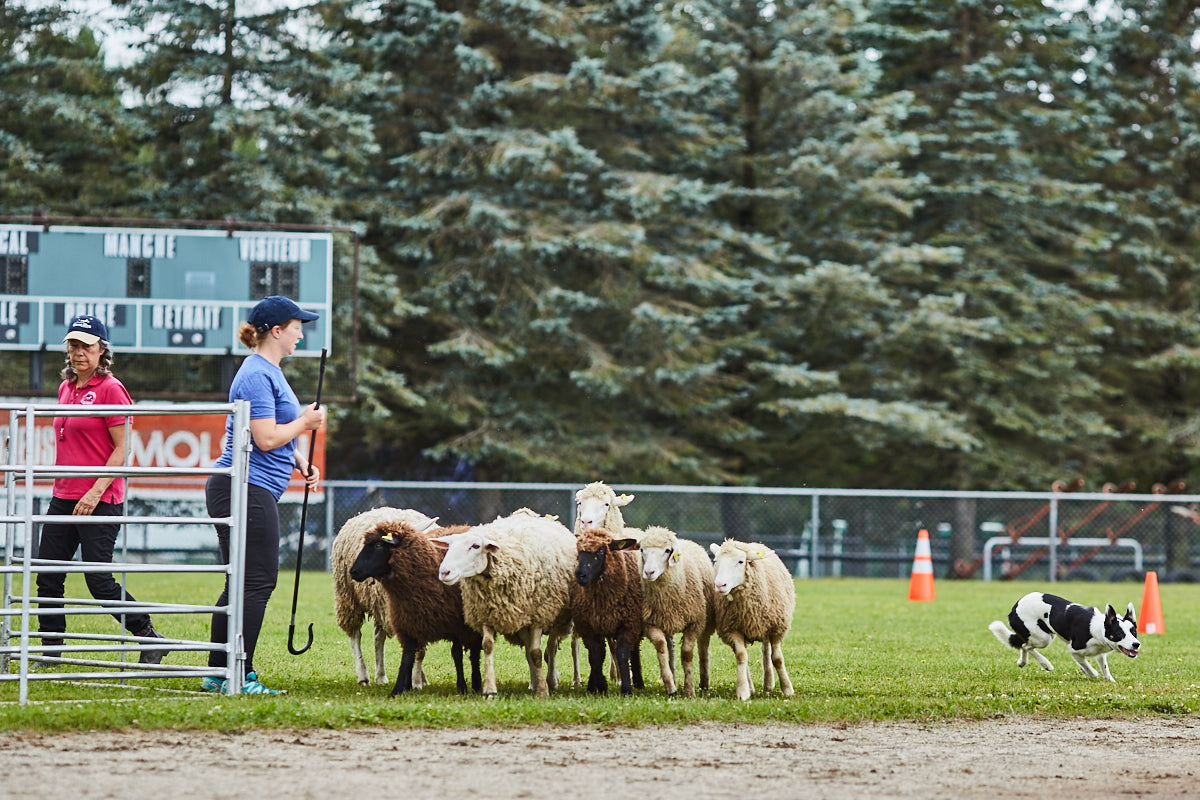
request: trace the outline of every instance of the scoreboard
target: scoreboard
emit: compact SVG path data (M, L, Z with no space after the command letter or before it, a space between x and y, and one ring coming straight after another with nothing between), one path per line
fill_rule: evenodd
M320 319L304 325L305 337L293 355L315 357L332 343L332 234L326 233L238 230L209 230L21 225L0 225L0 350L59 350L71 318L90 313L106 323L111 343L122 353L226 354L245 349L236 338L239 327L257 301L269 295L286 295L304 309L320 314Z

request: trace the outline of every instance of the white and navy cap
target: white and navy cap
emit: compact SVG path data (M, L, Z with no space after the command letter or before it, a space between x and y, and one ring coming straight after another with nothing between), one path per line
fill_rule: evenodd
M101 340L108 340L108 333L105 324L95 316L89 315L80 315L73 319L63 341L76 340L88 345L93 344Z

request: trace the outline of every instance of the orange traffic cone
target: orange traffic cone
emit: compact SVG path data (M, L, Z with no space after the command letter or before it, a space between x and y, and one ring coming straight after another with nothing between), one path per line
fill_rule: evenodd
M934 580L929 539L927 529L920 529L918 537L910 580L909 601L931 601L935 600Z
M1165 633L1158 587L1157 573L1153 571L1147 571L1145 579L1145 584L1138 622L1138 632L1148 634L1158 634Z

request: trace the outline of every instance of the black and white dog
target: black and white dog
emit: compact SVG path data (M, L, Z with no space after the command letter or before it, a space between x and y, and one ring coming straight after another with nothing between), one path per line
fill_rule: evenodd
M1136 658L1141 645L1136 637L1137 625L1134 607L1131 602L1124 617L1119 617L1111 604L1104 613L1096 608L1077 604L1055 595L1037 592L1023 596L1013 607L1009 615L1010 631L999 619L989 625L989 630L1003 643L1021 651L1016 665L1024 667L1030 653L1046 671L1053 671L1053 666L1038 650L1049 646L1056 636L1063 638L1071 655L1086 675L1092 679L1100 676L1109 681L1114 681L1107 664L1109 651L1117 650L1131 658ZM1100 669L1099 675L1087 661L1093 657Z

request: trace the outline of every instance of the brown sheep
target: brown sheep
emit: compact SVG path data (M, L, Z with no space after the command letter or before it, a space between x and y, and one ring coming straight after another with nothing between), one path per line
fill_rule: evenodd
M350 578L349 570L362 549L363 536L376 525L386 520L406 522L419 531L437 527L436 520L414 509L381 507L359 513L345 522L334 539L331 550L335 618L338 626L349 636L358 684L367 685L372 682L361 649L361 633L366 617L374 619L375 683L383 683L386 679L384 659L386 640L394 635L388 623L386 594L373 578L358 583ZM418 652L415 659L412 678L413 688L423 688L425 680L422 668L423 652Z
M419 531L406 523L388 520L379 523L365 534L361 551L350 570L350 575L356 582L373 578L379 582L387 596L389 622L402 644L402 659L397 681L390 695L395 696L412 688L412 668L417 650L434 641L450 640L456 669L458 693L467 693L462 656L464 647L469 650L471 665L471 687L477 693L481 691L480 655L482 642L480 634L464 622L461 593L458 587L444 585L438 578L442 552L429 540L436 535L449 535L467 530L466 526Z
M604 529L590 528L582 531L576 541L578 560L575 572L576 583L571 589L571 608L575 628L587 649L590 671L587 687L588 693L607 693L607 681L604 674L605 644L607 640L613 650L619 673L622 694L632 694L632 686L644 688L641 671L639 644L642 637L642 592L639 554L615 543L612 535Z

